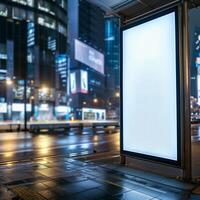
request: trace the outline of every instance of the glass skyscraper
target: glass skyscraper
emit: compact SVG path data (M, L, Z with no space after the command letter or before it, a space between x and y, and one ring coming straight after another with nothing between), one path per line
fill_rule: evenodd
M105 12L97 6L85 0L74 0L68 2L68 10L69 22L68 27L69 31L70 55L70 81L71 99L70 106L72 107L73 111L72 111L76 119L91 120L102 120L106 119L105 108L106 103L105 84L105 64L104 31L104 18Z
M67 53L67 0L61 0L49 1L47 0L8 0L0 2L0 7L0 88L0 121L5 122L9 121L14 122L23 121L25 116L31 121L61 119L65 119L68 109L66 105L66 99L67 87L66 80L67 62L68 58Z
M119 69L120 65L120 40L119 35L120 37L119 30L120 22L118 17L112 16L109 16L105 17L105 62L106 70L106 85L107 101L107 105L108 117L111 118L118 118L119 116L119 97L120 77Z

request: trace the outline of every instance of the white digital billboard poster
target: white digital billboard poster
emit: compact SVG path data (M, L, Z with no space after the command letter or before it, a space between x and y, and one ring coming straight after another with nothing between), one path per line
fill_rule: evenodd
M88 72L87 71L81 70L81 93L88 93Z
M161 16L152 18L148 21L123 28L122 33L122 62L123 66L122 73L122 85L123 101L122 106L123 118L122 120L123 126L122 130L123 134L123 138L122 151L132 152L134 154L159 159L159 158L174 162L178 161L178 146L177 136L178 132L177 95L178 88L177 81L177 66L176 31L176 11L171 11Z
M7 113L7 103L0 103L0 113Z
M70 74L70 83L71 89L71 93L74 94L77 92L76 83L76 73L74 72Z

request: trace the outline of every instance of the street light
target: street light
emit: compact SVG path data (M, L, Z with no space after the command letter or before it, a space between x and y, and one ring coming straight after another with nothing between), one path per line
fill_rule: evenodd
M94 98L93 101L94 103L98 103L98 99L96 98Z
M43 94L47 94L49 89L47 87L43 87L41 90Z
M116 92L115 95L116 97L120 97L120 93L118 92Z
M10 86L11 84L12 86L13 82L10 78L7 78L6 81L6 85Z

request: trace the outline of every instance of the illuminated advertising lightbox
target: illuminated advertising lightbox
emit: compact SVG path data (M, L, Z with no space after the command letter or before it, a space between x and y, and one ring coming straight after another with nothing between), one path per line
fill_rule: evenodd
M104 74L104 55L98 51L84 43L76 39L75 40L75 59L85 64L99 72L103 74Z
M82 108L82 120L106 120L106 110L104 109L100 109L86 108Z
M34 45L35 43L35 26L33 22L29 22L28 24L27 39L27 46L30 47Z
M88 93L88 72L86 71L81 70L81 93Z
M0 103L0 113L7 113L7 103Z
M49 105L47 104L40 104L39 109L39 111L49 111Z
M73 94L77 93L76 82L76 73L74 72L70 74L70 79L71 93Z
M66 106L56 106L55 109L56 112L59 113L66 113L70 112L71 108L70 110L70 107Z
M12 106L12 111L15 112L24 112L25 110L25 105L22 103L13 103ZM27 112L31 112L32 107L31 104L26 104L26 110Z
M177 13L176 9L172 9L142 20L128 25L122 28L122 64L121 91L122 95L121 124L121 152L125 154L168 163L174 165L180 165L180 152L179 121L179 108L178 110L179 88L178 47L177 43L178 39L176 34L177 30Z

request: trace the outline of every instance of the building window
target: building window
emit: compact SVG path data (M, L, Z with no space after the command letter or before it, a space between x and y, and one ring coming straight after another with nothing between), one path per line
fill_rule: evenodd
M7 17L8 15L8 9L6 5L2 4L0 4L0 16L2 16Z
M56 24L55 20L52 19L48 17L40 16L38 18L38 24L39 24L48 28L55 29L56 25Z
M49 14L55 15L55 13L53 9L49 3L43 0L39 0L38 3L38 9L43 11L46 12L51 13Z
M34 5L34 0L13 0L11 1L19 3L23 5L27 5L33 7Z
M59 24L58 25L58 32L59 32L65 36L67 36L67 31L65 27L63 25Z
M25 10L18 8L13 8L13 17L14 19L18 19L21 20L26 19L26 14Z

